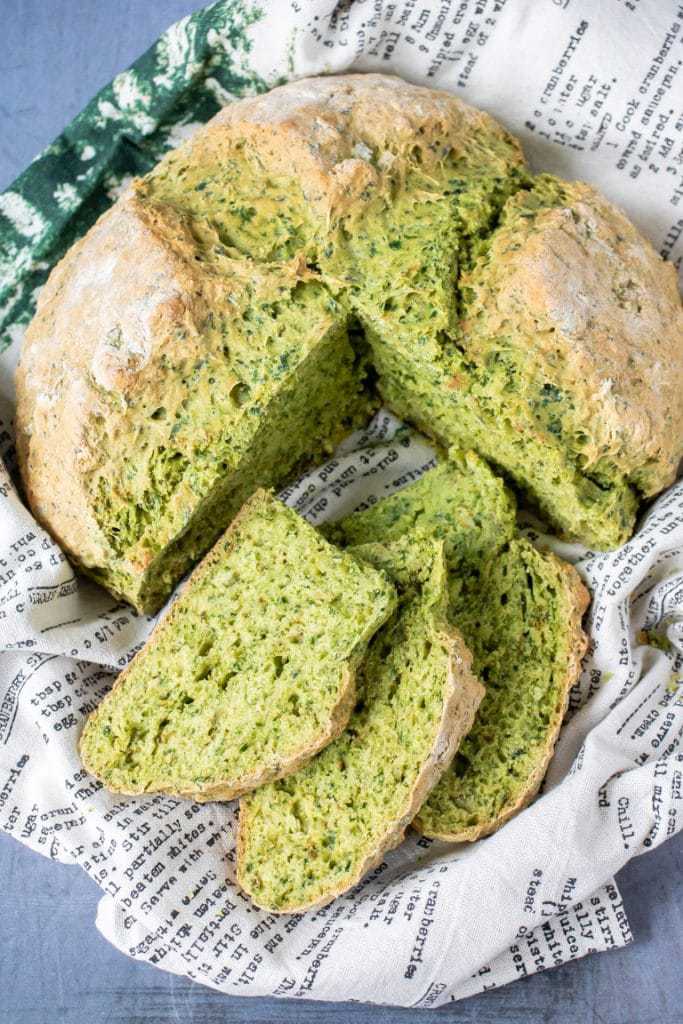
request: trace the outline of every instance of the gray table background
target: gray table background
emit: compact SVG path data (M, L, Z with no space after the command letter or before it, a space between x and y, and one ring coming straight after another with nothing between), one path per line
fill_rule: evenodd
M99 936L93 924L99 890L80 869L50 862L0 834L0 1024L168 1024L232 1024L236 1022L286 1024L385 1024L429 1019L470 1024L551 1024L683 1024L683 884L683 840L679 836L647 856L631 862L620 874L619 881L636 940L632 947L590 957L438 1011L409 1011L353 1005L292 1002L226 996L122 956ZM0 0L0 191L5 187L105 83L142 53L169 24L202 5L191 0Z

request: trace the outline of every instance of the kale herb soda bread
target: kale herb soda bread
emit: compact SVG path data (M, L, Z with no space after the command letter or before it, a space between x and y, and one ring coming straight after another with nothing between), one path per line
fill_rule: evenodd
M616 546L632 532L638 501L672 482L683 445L681 306L673 271L619 212L589 186L529 174L518 143L491 118L450 95L375 74L303 80L230 105L126 192L53 271L26 337L18 377L17 435L21 468L31 509L70 554L103 584L146 611L158 607L177 580L209 546L253 488L282 480L300 460L319 452L367 410L371 380L387 405L443 443L474 448L506 473L560 531L597 547Z
M335 536L341 543L370 545L386 537L399 537L410 531L443 539L449 568L449 620L457 626L473 655L473 670L487 688L472 728L462 742L454 760L418 814L415 825L428 835L452 841L472 840L495 830L533 798L544 776L565 713L569 689L577 677L586 641L580 625L589 597L574 569L551 554L536 550L527 540L514 537L514 509L511 498L481 459L452 452L450 458L401 491L335 524Z
M297 912L323 905L354 885L381 860L385 852L399 843L418 808L451 759L461 739L470 727L483 693L483 686L470 674L470 655L458 633L446 621L447 585L443 543L424 539L403 538L388 546L371 545L357 550L359 557L393 573L400 589L400 605L395 615L374 638L359 672L358 702L345 732L306 766L287 779L260 788L240 801L236 877L258 906L277 912Z
M370 638L394 611L396 594L386 575L331 546L295 513L265 492L256 492L192 576L179 598L86 724L79 746L83 764L112 791L128 793L159 792L190 796L197 800L228 799L296 769L342 731L355 704L355 673Z

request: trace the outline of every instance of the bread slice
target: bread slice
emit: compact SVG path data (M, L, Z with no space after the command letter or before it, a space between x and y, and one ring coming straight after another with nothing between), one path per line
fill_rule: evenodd
M516 505L514 498L499 476L495 475L485 461L473 452L463 452L454 448L443 461L412 484L372 505L324 528L327 537L345 546L354 546L370 543L384 543L401 537L407 533L424 535L443 540L448 568L461 573L477 567L484 558L498 550L515 535Z
M322 906L355 884L402 840L406 827L450 760L462 736L468 731L484 690L470 672L470 656L459 634L447 625L445 615L447 595L443 544L427 540L361 549L365 557L394 572L402 592L399 610L372 642L359 673L359 699L346 731L305 767L287 779L258 789L240 801L236 878L257 905L274 912L298 912Z
M398 536L412 528L438 535L445 544L449 569L449 618L460 631L473 653L473 671L488 688L472 729L462 743L453 762L418 815L415 825L428 835L452 841L471 840L494 831L533 798L540 785L552 753L566 707L569 688L576 679L586 642L580 623L589 598L575 570L551 554L539 552L526 540L514 537L514 506L501 503L502 485L482 461L473 455L460 456L452 449L449 459L408 487L364 511L349 516L334 527L336 537L350 543L379 541L384 535Z
M157 792L192 796L195 800L228 799L296 769L343 730L355 702L355 671L370 638L396 608L396 590L385 575L334 548L300 517L268 493L260 490L249 500L225 534L194 573L175 604L87 722L79 745L84 766L112 791L133 794Z
M426 835L454 842L471 841L493 832L530 802L538 790L552 755L567 705L569 689L578 677L586 640L581 628L581 617L588 604L588 594L574 569L552 554L540 552L524 539L513 540L502 553L482 564L480 573L465 582L452 614L473 652L473 668L487 688L473 727L461 745L452 764L418 814L413 825Z

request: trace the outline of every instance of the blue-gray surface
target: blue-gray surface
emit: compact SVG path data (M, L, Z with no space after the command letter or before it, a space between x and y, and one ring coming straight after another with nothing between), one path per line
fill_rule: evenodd
M432 1019L484 1024L501 1021L519 1024L683 1024L681 1000L681 963L683 922L683 842L680 837L629 865L618 877L636 938L633 946L586 959L438 1011L404 1011L375 1007L240 999L222 995L124 957L106 943L93 927L98 890L80 869L49 862L0 835L0 1024L168 1024L230 1024L234 1022L374 1024ZM168 24L202 5L185 0L0 0L3 31L0 59L0 190L32 159L82 107L92 94L141 53Z
M683 843L675 840L626 866L619 879L637 942L629 948L599 954L433 1012L343 1004L301 1003L225 996L142 963L131 961L107 944L93 926L98 890L80 868L50 862L4 836L0 838L0 1024L165 1024L334 1024L441 1024L621 1024L681 1024L681 946Z

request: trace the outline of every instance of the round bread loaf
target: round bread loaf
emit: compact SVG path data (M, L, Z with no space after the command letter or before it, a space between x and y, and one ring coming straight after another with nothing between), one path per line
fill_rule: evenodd
M681 305L674 272L616 209L589 187L528 173L518 143L491 118L447 94L375 74L303 80L230 105L126 192L52 271L27 334L18 373L17 434L21 469L31 510L77 562L112 591L148 612L158 607L184 572L207 550L254 488L282 483L300 461L318 456L365 417L376 395L442 443L475 448L518 485L556 528L595 547L613 547L631 534L639 501L672 482L683 446Z

